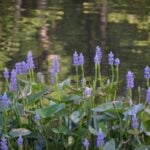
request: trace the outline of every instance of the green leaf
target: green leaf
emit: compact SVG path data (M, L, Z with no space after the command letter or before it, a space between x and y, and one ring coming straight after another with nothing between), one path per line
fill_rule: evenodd
M91 134L96 135L97 135L97 131L95 129L90 126L88 128Z
M27 104L30 105L38 101L47 93L48 89L47 88L39 92L34 94L27 97Z
M71 79L69 79L71 78L67 79L60 83L59 83L58 87L59 85L59 89L62 89L66 87L70 86L71 82Z
M137 104L139 105L135 105L129 109L127 110L129 111L124 112L124 118L125 120L128 116L136 114L140 111L144 109L144 105L142 104Z
M104 103L99 106L92 109L92 111L97 112L104 112L110 110L118 109L122 107L122 106L121 102L118 101L116 102Z
M9 133L12 137L16 137L28 135L32 132L31 131L25 128L19 128L15 129L11 129L11 131Z
M133 150L150 150L150 146L140 146L142 147L138 147Z
M70 115L70 119L75 123L78 123L85 115L85 113L81 110L83 109L78 109L80 110L75 111Z
M115 143L114 139L109 140L111 141L106 142L106 144L105 144L103 149L106 150L116 150L115 147Z
M53 116L60 111L65 108L65 104L63 103L59 104L55 104L51 106L48 107L35 110L35 112L41 116L43 118L48 118Z

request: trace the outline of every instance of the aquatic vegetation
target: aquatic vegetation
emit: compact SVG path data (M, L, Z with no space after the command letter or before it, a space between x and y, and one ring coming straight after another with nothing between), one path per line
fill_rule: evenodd
M123 95L120 93L121 85L123 79L119 79L119 73L120 61L111 51L108 55L108 63L111 69L111 75L106 76L102 74L102 49L97 45L93 58L94 72L94 77L86 77L84 67L85 60L83 54L75 51L73 55L73 67L75 67L76 72L76 76L70 76L63 81L58 80L61 73L59 58L58 56L54 57L53 61L49 70L48 76L41 72L34 72L35 66L31 50L27 55L27 60L21 62L17 62L10 74L7 68L5 68L3 74L5 81L4 89L1 93L0 108L0 149L4 150L11 149L9 150L17 149L21 150L26 149L47 149L45 150L54 149L64 149L107 150L127 150L125 149L141 150L150 149L150 107L149 66L144 69L143 75L146 80L144 87L146 89L144 93L139 86L138 91L132 92L136 89L135 85L136 79L134 74L132 71L128 71L126 77L126 88L125 88L127 95ZM48 77L49 82L46 81Z

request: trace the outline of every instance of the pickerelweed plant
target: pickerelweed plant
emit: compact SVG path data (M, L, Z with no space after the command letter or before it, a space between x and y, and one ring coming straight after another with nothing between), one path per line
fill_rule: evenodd
M21 62L17 62L15 66L11 71L5 68L3 74L5 81L4 89L1 93L0 108L0 150L12 150L16 149L23 150L37 150L42 149L51 150L49 149L58 150L78 150L125 150L129 149L138 150L146 150L150 149L150 77L150 68L147 66L144 70L143 75L146 80L145 85L146 92L143 93L140 86L138 87L137 96L133 94L132 90L136 88L134 85L135 79L135 75L132 71L128 71L126 75L126 87L127 95L123 96L119 93L121 87L120 84L122 80L119 77L120 60L111 52L108 55L108 64L110 65L111 75L103 75L102 56L102 49L97 45L94 57L93 58L94 68L94 77L89 78L85 76L84 65L84 55L75 51L73 55L73 67L75 68L76 72L75 78L70 76L70 77L61 82L59 78L61 72L60 67L60 58L56 56L53 60L51 67L49 69L49 83L47 83L45 75L41 72L35 72L34 61L31 50L27 55L27 59Z

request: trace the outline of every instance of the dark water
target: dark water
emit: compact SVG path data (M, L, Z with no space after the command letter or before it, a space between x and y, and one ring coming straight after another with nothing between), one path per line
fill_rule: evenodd
M79 52L83 52L85 56L86 62L85 66L87 75L90 75L93 71L93 59L96 45L100 45L103 50L103 74L107 73L109 69L107 62L107 55L110 50L114 52L116 56L121 59L121 77L125 77L127 70L131 70L135 72L137 84L144 84L143 75L143 70L146 65L150 65L150 0L89 0L85 1L81 0L0 0L0 69L1 73L4 67L12 68L15 62L25 59L26 53L30 50L32 50L36 63L36 70L44 71L47 70L48 59L51 59L50 55L55 54L60 55L62 67L60 76L65 77L72 72L71 60L72 54L76 49Z

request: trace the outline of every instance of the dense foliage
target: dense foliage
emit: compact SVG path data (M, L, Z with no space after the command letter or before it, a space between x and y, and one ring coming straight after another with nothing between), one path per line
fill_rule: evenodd
M97 46L94 58L95 70L95 74L93 78L85 77L84 66L84 56L81 52L80 56L76 51L73 55L73 66L76 72L75 76L69 77L63 81L59 81L60 70L59 57L54 57L52 65L49 71L49 76L50 82L45 80L42 72L35 73L34 70L35 66L33 60L31 51L28 53L26 61L16 63L15 67L10 73L6 67L4 71L5 86L0 103L0 135L1 139L0 146L2 150L24 149L29 150L33 149L38 150L47 149L45 150L54 149L66 149L71 150L75 149L96 150L125 150L129 149L138 150L146 150L150 149L150 105L150 82L150 67L145 67L144 77L146 81L145 92L142 92L140 85L133 100L134 74L132 71L128 71L126 78L126 96L120 96L119 91L123 91L120 89L119 70L120 60L114 56L114 55L111 51L108 55L108 63L111 69L111 79L109 79L110 76L106 77L101 74L101 67L102 53L101 48Z

